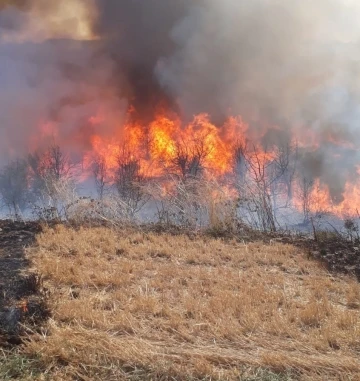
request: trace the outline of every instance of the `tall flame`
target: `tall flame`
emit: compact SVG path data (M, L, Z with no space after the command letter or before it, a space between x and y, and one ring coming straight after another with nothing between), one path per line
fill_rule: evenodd
M278 153L274 147L266 149L262 146L261 141L268 130L259 130L257 137L240 116L230 117L221 125L215 125L207 114L196 115L190 122L184 123L179 117L161 112L148 124L137 121L130 111L124 125L117 126L111 136L106 137L101 134L101 127L106 120L106 116L94 116L89 119L94 131L90 137L91 148L85 155L85 166L90 167L94 158L99 157L103 158L109 171L113 171L117 168L119 156L125 148L128 156L135 159L139 162L142 174L148 177L160 177L174 169L174 164L187 157L197 157L201 159L203 175L209 178L216 178L220 179L234 174L235 156L236 149L248 145L250 149L256 149L248 158L248 167L255 171L259 168L257 181L262 181L262 168L266 168L276 161ZM309 189L308 202L309 213L327 212L340 216L355 216L360 210L360 181L347 181L340 201L333 200L328 186L318 178L313 181ZM321 143L316 141L316 137L305 134L309 139L298 140L293 136L293 143L302 148L308 149L309 153L316 150ZM295 188L292 196L291 204L301 212L304 201ZM279 189L286 194L283 185L279 184ZM230 189L228 194L236 194ZM175 169L179 171L179 164ZM273 129L279 129L275 125Z

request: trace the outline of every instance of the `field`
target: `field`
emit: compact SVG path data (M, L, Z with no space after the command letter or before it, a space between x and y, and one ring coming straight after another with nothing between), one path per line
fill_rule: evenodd
M59 225L37 233L36 240L26 250L26 256L31 262L34 271L42 275L41 293L45 296L52 316L37 329L27 329L27 337L17 349L4 351L0 363L0 378L30 380L226 380L267 381L296 380L360 380L360 285L351 276L330 274L321 263L310 258L307 252L294 246L273 241L248 243L235 239L226 240L192 234L157 233L138 229L113 229L105 227L75 229Z

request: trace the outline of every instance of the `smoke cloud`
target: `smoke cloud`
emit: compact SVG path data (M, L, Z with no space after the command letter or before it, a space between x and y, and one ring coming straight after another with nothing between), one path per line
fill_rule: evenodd
M251 0L171 0L68 0L57 5L45 0L3 1L0 12L0 149L11 147L16 150L25 149L35 126L42 119L61 121L60 136L74 144L74 137L86 144L81 131L90 127L83 122L98 106L121 119L128 104L133 104L146 120L160 103L179 112L184 119L190 119L195 113L206 112L217 122L231 115L241 114L253 129L262 129L264 125L273 125L300 138L313 134L323 141L316 153L305 155L302 164L308 176L319 176L329 185L334 196L341 194L347 174L355 173L358 162L360 99L360 23L360 3L355 0ZM104 126L104 133L111 133L111 126ZM341 149L334 141L344 142Z
M87 147L89 132L92 127L88 122L89 117L94 115L99 109L114 116L120 122L126 109L126 99L120 98L113 88L114 63L102 50L102 45L93 38L91 25L94 15L94 4L87 0L79 1L67 0L60 3L42 0L32 1L10 1L0 7L0 158L4 161L54 142L66 145L70 150L75 147L79 149ZM103 126L104 134L110 131L110 126Z

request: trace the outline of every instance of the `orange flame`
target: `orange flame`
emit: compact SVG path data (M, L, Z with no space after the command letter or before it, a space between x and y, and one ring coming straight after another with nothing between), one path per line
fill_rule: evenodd
M109 116L105 113L95 114L89 118L88 122L91 127L87 138L91 148L85 152L84 161L85 168L90 168L95 158L102 158L109 173L113 174L119 163L119 158L125 151L129 158L136 160L139 164L142 175L149 177L162 177L167 173L174 170L174 163L181 159L185 160L197 159L201 160L202 175L209 179L213 178L220 179L224 176L234 174L235 148L249 146L249 153L250 166L266 167L276 160L277 155L276 148L264 149L260 143L262 137L266 134L267 130L258 129L256 134L240 116L230 117L221 125L215 125L207 114L196 115L190 122L185 123L176 115L170 115L164 111L159 112L153 120L147 123L139 121L136 117L136 110L131 107L124 122L114 123L113 116ZM360 207L360 181L347 181L340 203L333 201L328 186L315 179L308 196L310 201L308 208L310 213L326 212L335 214L339 216L356 216ZM314 152L321 143L315 134L309 129L302 134L302 139L294 133L293 142L297 147ZM54 123L42 123L41 131L38 138L31 142L31 147L35 147L40 138L58 135ZM301 197L293 192L292 204L300 211L303 209ZM327 142L338 146L347 147L346 143L335 140L334 136L330 136ZM113 125L111 134L105 134L101 132L103 127ZM236 192L229 188L225 191L233 196ZM272 126L273 130L282 131L276 126ZM164 187L169 186L164 183Z

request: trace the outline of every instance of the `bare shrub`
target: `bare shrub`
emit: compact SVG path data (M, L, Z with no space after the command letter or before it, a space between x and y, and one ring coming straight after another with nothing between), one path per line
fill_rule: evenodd
M175 150L169 163L165 168L165 176L158 181L153 181L149 186L148 190L155 202L157 210L157 219L161 224L182 226L183 227L197 227L204 226L208 218L204 201L203 194L204 186L206 182L204 175L206 157L210 154L210 149L205 145L206 136L200 138L195 138L190 141L179 141L176 145Z
M184 181L189 178L191 179L198 178L203 174L204 168L204 161L211 151L207 148L205 143L205 139L196 139L189 143L183 141L176 144L176 151L171 161L171 164L167 171L174 175L178 176Z
M99 199L103 200L104 196L108 193L110 185L111 184L109 172L106 162L105 158L101 156L96 156L98 157L94 158L92 167L92 171L94 178L96 191Z
M3 204L7 207L10 215L18 220L28 205L29 200L28 179L27 172L28 168L26 160L17 159L4 167L0 173L0 192Z
M355 242L359 242L360 238L359 233L359 225L353 220L355 219L347 218L344 222L344 226L346 233L346 238L347 238L352 242L357 241Z
M281 209L288 208L292 195L292 189L296 165L296 147L292 146L288 141L285 144L262 148L255 146L250 147L246 144L242 143L235 145L234 152L234 163L235 185L239 195L239 205L241 209L245 214L248 221L251 225L266 231L266 230L275 231L278 225L277 218L277 212Z
M77 225L85 223L89 223L97 225L103 223L116 225L120 221L124 221L124 211L119 206L118 198L110 194L100 200L87 197L81 197L76 199L68 208L67 213L69 221Z
M282 199L282 206L288 207L293 195L293 185L297 167L298 151L297 144L293 144L289 141L285 141L271 147L272 149L272 158L270 161L269 172L271 192L273 196L275 213L279 206L278 203L279 198Z
M176 177L169 177L166 184L157 182L150 184L148 188L149 195L151 194L156 206L156 214L157 222L169 226L177 225L186 228L207 228L209 232L220 235L225 231L229 233L234 232L238 223L236 200L227 193L227 189L214 180L207 180L204 178L183 180Z
M314 180L308 177L305 176L301 176L298 182L298 189L297 194L298 198L300 201L303 215L304 219L304 223L308 223L310 220L311 215L312 199L312 193L314 186Z
M156 215L158 222L169 226L174 225L186 227L195 227L201 223L199 219L201 215L200 211L200 207L198 194L193 190L196 189L196 180L187 179L187 181L173 176L169 176L166 183L153 182L148 186L148 190L155 202L157 210L157 215Z
M203 199L206 203L206 207L208 222L208 226L207 228L208 232L215 236L220 236L235 233L237 233L242 222L238 215L237 204L237 200L227 190L227 188L214 181L208 181L202 193Z
M266 158L266 153L263 153L255 146L250 149L246 146L242 146L236 148L236 155L237 161L242 160L246 170L236 183L239 194L240 205L247 211L252 224L264 230L276 231L276 222L273 207L271 188L273 178L269 178L269 171L271 164Z
M33 212L39 218L47 220L68 218L67 213L68 208L74 203L77 198L76 186L75 165L71 163L70 158L63 152L59 146L53 145L44 152L39 151L29 155L28 161L30 167L31 189L33 197Z
M234 146L234 173L237 183L238 187L242 187L245 182L246 178L247 171L246 154L247 146L241 142L237 142Z
M114 184L118 197L118 204L119 208L123 213L123 217L134 219L135 215L141 210L148 201L150 197L146 192L146 176L142 173L139 159L132 155L130 151L125 148L124 147L118 157L117 168L115 169Z

